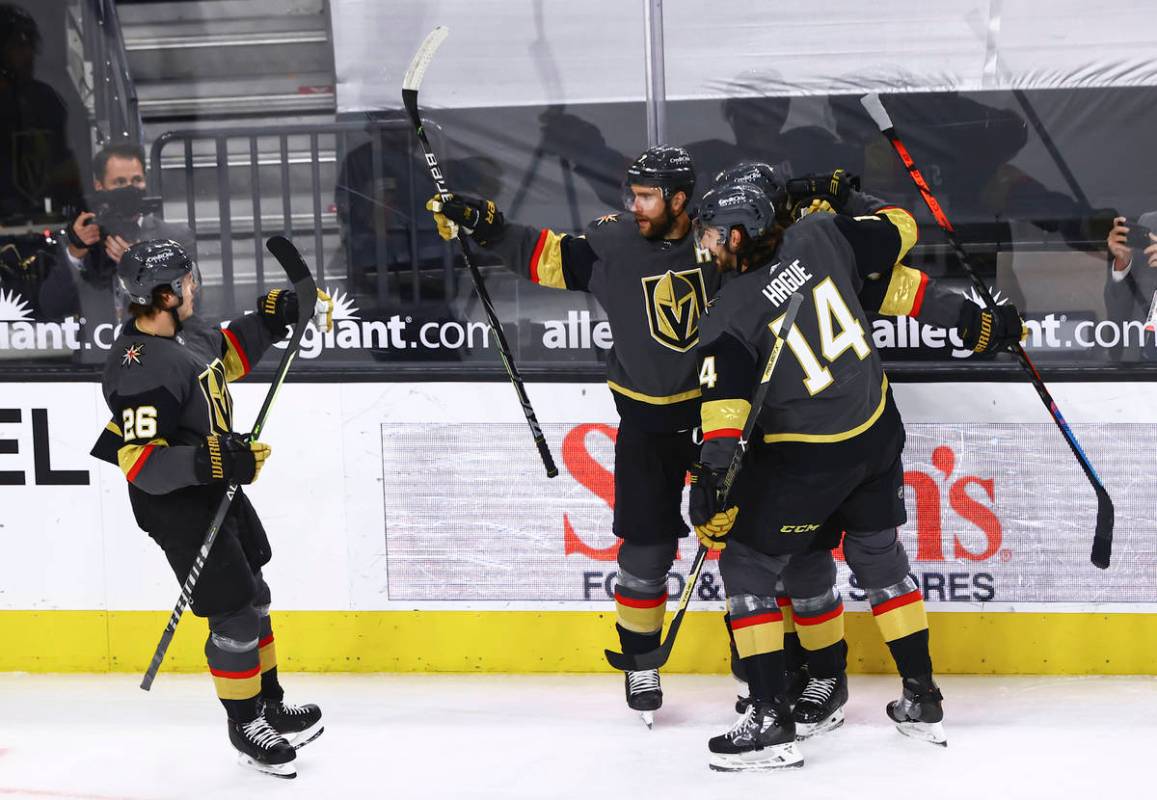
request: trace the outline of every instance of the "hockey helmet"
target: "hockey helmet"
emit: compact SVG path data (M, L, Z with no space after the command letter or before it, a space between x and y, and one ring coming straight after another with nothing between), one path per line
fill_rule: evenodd
M676 191L683 191L690 199L695 185L695 173L693 161L687 150L680 146L662 145L649 148L637 157L627 169L625 184L656 187L661 188L664 200L669 200Z
M117 275L121 288L132 302L141 305L151 305L155 288L163 287L171 289L178 299L183 299L182 282L184 276L194 272L194 263L179 243L171 240L149 240L135 243L123 255L117 267Z
M785 180L775 168L765 162L741 162L716 174L713 183L714 188L736 183L747 183L754 186L765 194L771 203L774 213L787 210L788 196Z
M751 183L737 182L715 187L706 193L700 202L696 222L696 241L701 240L707 229L718 229L724 241L734 226L742 227L752 240L762 239L771 231L774 224L774 208L766 194Z

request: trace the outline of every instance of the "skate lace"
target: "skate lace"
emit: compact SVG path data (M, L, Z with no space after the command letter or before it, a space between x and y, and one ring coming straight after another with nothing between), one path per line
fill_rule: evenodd
M281 714L295 716L305 715L308 711L305 707L298 705L294 705L281 702L280 705Z
M823 705L832 695L838 682L836 678L825 679L815 678L809 678L808 682L804 690L800 696L800 702L810 702L819 705Z
M751 703L743 714L724 735L727 739L734 740L740 736L748 733L750 728L754 726L755 704Z
M242 726L242 731L248 739L264 749L269 749L284 739L262 716Z
M657 670L646 670L642 671L628 672L628 684L632 695L648 691L657 690L660 688L659 674Z

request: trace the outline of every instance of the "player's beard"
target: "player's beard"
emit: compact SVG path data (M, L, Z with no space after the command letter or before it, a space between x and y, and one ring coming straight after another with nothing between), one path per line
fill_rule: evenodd
M661 215L653 219L636 215L635 220L641 235L648 240L664 240L674 227L675 218L666 205Z

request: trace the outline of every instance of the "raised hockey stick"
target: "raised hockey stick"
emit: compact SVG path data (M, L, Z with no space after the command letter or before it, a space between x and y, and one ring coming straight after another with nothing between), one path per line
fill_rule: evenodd
M497 340L502 361L520 402L528 425L549 478L557 477L558 471L526 391L523 380L516 366L501 324L480 272L471 257L465 233L459 229L457 238L477 294L485 310L489 325ZM450 194L437 159L425 133L418 106L418 94L421 82L435 52L448 35L448 28L438 25L428 34L415 54L404 76L402 92L403 102L410 116L424 153L427 167L442 200L449 200Z
M795 323L796 317L803 298L798 292L792 295L779 330L772 330L774 342L762 372L742 434L718 490L717 508L726 508L727 500L740 469L753 430L769 389L771 377L787 337ZM632 671L658 669L664 665L670 656L680 627L707 555L707 548L700 544L687 576L677 609L666 635L659 648L643 654L626 654L606 649L605 655L610 665L616 669L624 671Z
M297 353L305 328L313 314L317 295L316 284L308 267L293 244L282 236L275 236L266 241L267 248L283 267L298 297L298 315L296 323L248 439L253 442L259 438L274 400ZM139 687L146 691L150 690L185 609L191 601L193 590L238 489L238 484L230 483L218 507L168 622Z
M1023 346L1018 342L1012 349L1024 369L1028 372L1031 382L1069 446L1096 493L1098 505L1096 525L1090 560L1097 568L1106 569L1110 565L1114 519L1114 507L1110 496L1044 383L1042 377L1029 358ZM997 305L988 288L972 268L951 224L915 163L910 153L898 136L893 123L883 106L878 95L873 93L861 98L861 103L896 152L937 223L944 232L959 261L989 309Z

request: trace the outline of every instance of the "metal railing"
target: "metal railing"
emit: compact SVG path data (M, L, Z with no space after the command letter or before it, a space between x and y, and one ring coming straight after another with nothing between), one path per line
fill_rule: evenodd
M82 39L86 60L90 62L96 135L97 145L116 139L140 142L143 128L136 88L129 72L127 52L114 0L85 0L82 17Z
M430 242L430 220L420 213L426 198L417 188L425 179L412 127L407 120L395 119L280 126L256 126L165 132L152 143L150 158L152 188L170 207L184 205L185 223L199 240L219 239L223 306L233 310L240 263L252 263L257 290L263 291L266 280L264 238L276 232L293 239L295 233L310 237L297 243L305 251L311 244L317 282L347 280L355 290L370 291L382 306L392 297L400 301L406 280L410 283L412 302L422 301L422 271L439 270L447 294L454 285L452 252L442 241ZM345 275L334 274L326 259L327 233L340 236L340 245L329 249L344 259ZM308 172L307 211L295 207L294 179ZM368 194L355 184L349 175L368 145L369 159L357 163L368 176ZM216 216L207 216L196 201L207 196L216 197ZM277 173L278 192L262 191L262 177ZM356 208L371 215L372 230L359 230ZM322 187L322 165L335 169L333 187ZM334 211L329 211L323 195L333 191ZM251 217L235 213L238 204L251 208ZM396 186L398 191L387 196L386 183ZM237 184L247 185L247 192L234 192ZM372 236L372 254L364 252ZM268 206L281 208L265 215Z

